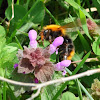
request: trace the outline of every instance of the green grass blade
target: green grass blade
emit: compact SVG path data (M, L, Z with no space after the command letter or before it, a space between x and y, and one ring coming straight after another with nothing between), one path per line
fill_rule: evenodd
M76 9L78 10L81 9L85 15L91 19L93 18L88 14L90 13L87 13L85 9L80 6L80 5L75 2L73 1L75 0L64 0Z
M78 33L78 34L80 38L80 40L83 46L84 50L88 51L87 52L91 50L90 46L87 41L84 37L80 32L79 30Z
M23 50L23 49L17 37L15 36L16 41L20 49Z
M2 100L2 95L0 91L0 100Z
M35 5L36 6L39 1L40 3L40 0L37 0L33 6L31 8L22 19L20 23L19 23L14 31L7 42L8 43L9 43L13 40L12 39L15 35L17 31L17 29L19 29L22 25L26 19L28 15L32 10L34 7L35 9Z
M80 5L80 0L75 0L77 3L78 4Z
M96 7L99 14L100 16L100 0L92 0L94 6Z
M3 82L3 100L6 100L6 82Z
M7 84L8 87L7 94L11 100L18 100L17 97L15 97L14 93L8 83Z
M76 79L77 87L80 100L83 100L82 94L80 86L78 79Z
M74 75L79 71L81 67L89 56L91 52L92 51L88 52L79 64L75 69L72 74Z
M89 34L87 24L85 15L82 10L79 9L79 13L81 22L82 23L82 27L85 33L89 38L91 40L92 40L91 36Z
M90 100L94 100L92 97L82 84L79 82L80 85L85 94L89 97Z
M61 87L59 90L53 98L52 100L56 100L57 98L62 92L65 88L67 86L68 82L65 82Z
M89 98L90 100L94 100L87 90L85 88L81 83L81 82L78 81L80 85L80 86L84 92ZM72 73L67 67L66 70L71 76L72 74Z
M90 51L90 47L87 41L79 31L77 30L79 36L83 46L86 51ZM76 27L77 26L73 19L73 18L69 13L69 16L73 22L73 25L74 23Z
M60 25L58 21L56 19L46 7L45 8L46 11L55 22L56 24Z

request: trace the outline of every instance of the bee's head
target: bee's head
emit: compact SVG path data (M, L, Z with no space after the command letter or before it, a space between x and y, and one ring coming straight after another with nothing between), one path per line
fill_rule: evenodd
M50 37L51 30L49 29L44 29L46 30L42 30L40 33L41 38L42 42L44 39L49 40L50 40L49 36Z

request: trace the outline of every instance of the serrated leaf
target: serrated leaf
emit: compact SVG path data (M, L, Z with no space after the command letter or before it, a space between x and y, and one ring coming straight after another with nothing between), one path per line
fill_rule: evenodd
M41 92L41 100L53 100L54 95L57 93L60 88L61 88L62 84L58 83L59 84L54 84L43 88L43 90ZM59 78L62 77L62 73L60 72L56 72L53 76L53 78L54 80ZM57 99L56 97L56 100L59 100L59 98Z
M78 97L74 97L76 96L72 93L70 92L67 92L63 93L61 100L79 100L79 98Z
M33 83L34 78L33 74L32 77L30 74L26 74L22 73L24 74L17 73L17 68L13 71L12 75L12 79L16 81L29 83ZM25 93L25 91L31 91L31 87L18 86L14 86L14 93L17 98L20 94Z
M100 35L97 40L93 42L92 48L94 53L97 55L100 55Z

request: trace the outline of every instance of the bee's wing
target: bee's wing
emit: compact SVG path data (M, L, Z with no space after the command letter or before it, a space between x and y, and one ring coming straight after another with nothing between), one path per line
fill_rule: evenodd
M76 19L76 20L67 24L63 26L60 26L65 29L66 29L66 32L74 32L78 30L80 30L81 32L82 28L82 27L80 19Z
M68 32L75 32L78 31L78 30L81 31L82 33L84 33L84 31L83 32L82 25L80 19L78 18L78 19L76 19L75 21L69 23L63 26L61 26L61 27L66 29L67 34ZM91 31L91 29L89 30L90 31L90 34L92 32L92 34L99 34L100 35L100 25L98 25L94 22L92 20L89 19L87 19L87 26L88 26L88 29L89 29L89 27L93 27L93 30ZM88 22L89 21L89 22ZM93 31L93 32L92 31Z
M63 26L60 27L64 28L69 28L78 27L82 26L81 23L80 19L79 18L75 20L74 21L67 24Z

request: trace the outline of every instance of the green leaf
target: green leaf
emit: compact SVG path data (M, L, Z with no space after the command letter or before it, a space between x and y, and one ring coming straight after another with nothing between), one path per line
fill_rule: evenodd
M0 100L2 100L2 94L0 90Z
M86 89L81 83L81 82L78 81L80 86L84 92L89 98L90 100L94 100L87 90ZM71 76L72 74L72 73L67 67L66 70Z
M70 92L66 92L64 93L63 94L61 100L81 100L77 97L74 97L76 96L72 93Z
M0 0L0 8L2 4L2 2L3 0Z
M3 82L3 100L6 100L6 82Z
M14 63L10 63L11 65L9 66L9 62L13 62L14 58L16 57L17 49L18 48L16 44L17 43L11 43L7 45L4 45L4 46L1 51L0 54L0 63L2 68L10 68L8 67L13 68L11 67L12 65Z
M57 92L55 95L52 100L56 100L59 95L61 95L62 91L64 90L68 83L69 82L65 82Z
M7 82L8 89L7 90L7 97L8 97L12 100L18 100L15 96L13 91Z
M97 40L93 42L92 48L94 53L97 55L100 55L100 35Z
M17 73L17 68L13 71L12 76L12 80L18 81L21 82L29 83L33 83L34 77L34 76L29 74ZM31 87L18 86L14 86L14 93L17 98L20 94L25 93L25 91L31 91Z
M91 52L88 52L84 57L77 67L75 69L72 74L74 75L79 71L81 67L85 62L86 60L89 56Z
M40 2L42 1L37 0L27 13L25 15L22 19L21 21L17 26L13 33L11 35L8 41L6 42L10 43L12 40L12 39L16 34L17 30L16 29L19 29L21 27L28 17L28 16L31 12L34 8L35 10L36 5ZM38 11L37 10L37 12L38 12ZM39 16L39 15L38 14L38 16ZM40 18L40 20L41 20L41 19Z
M82 93L80 85L78 79L76 79L77 87L78 92L80 100L83 100L82 95Z
M92 0L94 6L96 7L99 14L100 16L100 0Z
M28 21L31 21L35 23L39 23L43 20L45 13L43 1L42 3L41 1L36 4L38 5L35 5L35 6L30 13L30 15L28 19L30 20Z
M85 33L90 39L91 40L92 40L91 36L89 34L87 24L85 15L82 10L79 9L80 18L82 25L82 27Z
M84 46L84 50L88 51L87 52L91 50L89 45L87 41L82 34L78 31L78 36L79 34L80 40L81 41L83 48Z
M26 10L23 6L19 5L14 5L14 16L13 20L17 22L19 21L17 20L21 20L25 15L27 11ZM6 16L8 20L10 20L12 16L12 6L10 6L6 9L5 13L5 17Z
M55 22L55 23L59 25L59 23L49 10L45 7L45 9L46 11Z
M12 3L12 0L7 0L8 4L9 7Z
M81 9L84 14L91 19L93 18L89 15L90 14L86 12L86 10L79 5L73 0L64 0L67 2L76 9L78 10Z
M0 66L0 76L4 77L4 69L3 68L1 68L1 66ZM1 65L1 64L0 64Z
M61 84L57 83L59 84L55 84L48 86L44 87L41 93L41 100L55 100L53 98L56 93L57 93L60 88L61 88L62 84ZM55 72L53 78L53 80L58 79L62 77L62 73L60 72ZM56 100L59 100L59 98L57 99L56 97Z
M6 33L4 27L0 25L0 37L5 36Z
M16 35L23 34L24 34L31 28L33 28L31 27L35 24L33 22L29 22L24 25L18 30L17 29ZM27 35L28 37L28 34Z

